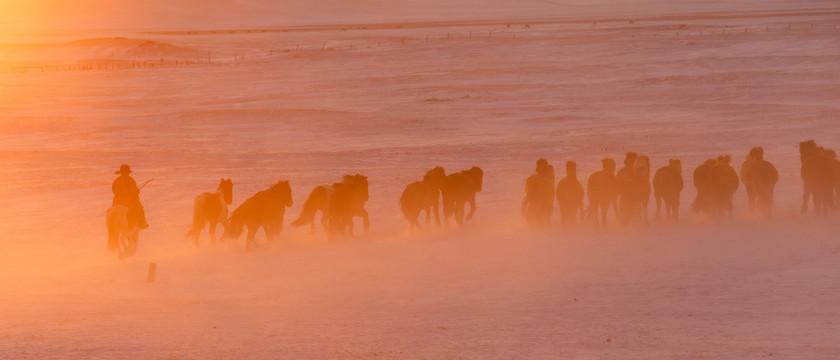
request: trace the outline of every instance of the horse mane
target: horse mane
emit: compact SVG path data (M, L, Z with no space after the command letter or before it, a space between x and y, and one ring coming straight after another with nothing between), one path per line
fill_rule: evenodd
M639 154L634 152L627 152L625 156L624 162L625 166L631 166L634 164L636 160L639 156Z
M428 170L424 176L422 181L432 184L439 188L442 184L446 176L445 171L442 167L438 166L434 168L429 170Z
M669 159L669 164L668 166L675 169L676 170L680 173L682 172L681 160L679 159Z
M232 203L233 189L233 184L230 178L226 179L222 178L218 187L216 191L221 191L223 194L224 200L227 205L229 205Z

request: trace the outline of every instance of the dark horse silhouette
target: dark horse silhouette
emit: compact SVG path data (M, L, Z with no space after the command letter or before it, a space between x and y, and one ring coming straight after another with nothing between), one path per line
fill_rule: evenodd
M584 189L577 177L576 161L567 161L566 166L566 177L560 180L557 185L555 192L560 211L561 221L564 226L574 225L578 211L582 219L584 216L584 208L583 201L585 194Z
M352 216L362 216L365 231L369 231L369 221L368 214L363 205L369 199L367 177L358 174L354 175L345 175L341 182L330 185L323 185L315 187L308 197L298 218L290 224L294 226L301 226L309 224L313 233L315 229L314 218L318 211L322 212L321 223L325 230L331 237L337 232L343 233L346 229L353 237L353 227ZM334 211L333 206L338 206Z
M618 217L622 225L627 226L635 224L642 220L647 224L647 212L650 194L650 171L649 158L646 156L641 156L634 152L627 152L624 162L625 166L616 173L616 180L618 184L619 201L618 202Z
M750 212L755 212L757 207L765 217L769 217L773 203L774 187L778 180L778 173L775 167L769 162L764 160L764 151L762 147L755 147L751 149L742 165L740 173L741 181L744 185L748 196L748 203Z
M587 216L595 218L596 227L607 228L607 213L611 204L615 211L619 189L615 173L616 164L613 158L606 158L602 160L602 170L595 172L588 178L587 187L587 196L590 202L590 206L587 211ZM598 219L598 211L599 207L601 211L601 223Z
M212 193L206 192L195 197L193 211L193 221L192 225L185 236L193 239L195 246L199 246L199 235L204 226L209 223L209 232L212 243L216 243L216 230L217 224L222 224L223 228L227 226L228 205L232 204L233 188L233 184L230 179L221 179L216 192Z
M369 231L370 226L368 214L364 207L365 202L369 200L368 182L367 177L359 174L345 176L342 182L333 184L335 190L329 198L328 205L328 214L330 233L330 238L334 238L337 234L346 239L348 233L353 238L353 217L357 216L362 217L364 231Z
M262 227L268 241L272 241L274 237L282 230L285 208L293 205L290 185L288 181L280 181L266 190L261 191L246 200L231 214L224 232L224 238L236 238L240 236L244 227L247 227L246 250L257 245L254 237L258 229Z
M656 219L660 219L661 205L664 200L666 217L676 222L679 218L680 194L684 186L681 163L680 159L669 159L669 165L656 170L653 180L654 195L657 203Z
M801 176L803 180L803 194L802 213L807 213L809 197L813 196L814 204L814 212L816 216L826 215L829 209L835 207L834 199L834 191L840 176L838 169L838 161L834 152L819 146L812 140L800 142L799 147L801 158Z
M716 159L709 159L696 169L694 173L694 184L697 189L697 197L692 205L692 209L697 212L702 212L720 218L725 216L731 218L733 214L733 196L740 183L738 175L730 164L732 158L728 155L720 156Z
M551 216L553 212L554 192L554 167L548 163L544 158L537 161L536 173L527 178L525 189L526 195L523 201L521 211L528 224L534 227L539 227L549 225Z
M400 207L403 213L405 218L409 223L410 232L414 232L415 227L419 229L420 225L417 219L421 211L426 210L426 224L431 223L431 213L434 212L435 221L438 226L441 224L439 211L440 195L440 190L445 180L446 176L444 169L438 166L428 171L424 176L422 181L413 182L406 186L399 200Z
M467 170L448 175L445 179L442 189L441 187L444 215L446 222L454 215L456 223L460 225L466 220L469 221L476 211L475 194L482 190L483 176L483 170L478 167L473 167ZM470 209L465 218L464 211L465 203L470 203Z

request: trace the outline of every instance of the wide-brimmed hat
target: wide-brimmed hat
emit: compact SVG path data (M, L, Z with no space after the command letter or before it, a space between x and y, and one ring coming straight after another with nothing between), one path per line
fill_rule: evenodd
M131 173L131 171L129 165L125 164L121 164L123 165L120 165L120 169L113 174L126 174Z

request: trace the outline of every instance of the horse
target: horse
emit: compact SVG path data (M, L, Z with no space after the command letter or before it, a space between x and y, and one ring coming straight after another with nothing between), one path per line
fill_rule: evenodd
M268 241L273 241L274 236L282 231L285 208L291 207L293 203L289 181L285 180L278 182L266 190L261 191L246 200L236 209L232 212L224 231L224 238L238 238L246 226L248 230L246 241L246 251L253 246L258 246L254 238L258 229L262 227Z
M752 183L748 178L751 167L760 161L763 161L764 151L762 147L755 147L750 150L741 166L740 175L741 182L745 185L745 189L748 197L748 207L751 213L755 211L756 199L755 189Z
M662 202L664 202L665 206L666 217L676 222L679 220L680 193L684 185L682 174L681 160L677 159L669 159L669 164L657 170L654 176L653 181L654 194L657 206L656 217L659 221Z
M539 227L549 225L551 216L553 212L554 192L554 167L548 163L545 159L539 159L537 163L536 173L527 178L525 190L526 194L522 204L521 211L528 224L534 227Z
M693 173L693 184L696 190L696 195L695 199L691 205L692 210L697 213L703 213L707 215L711 215L713 210L712 197L712 186L710 182L711 172L716 162L715 159L708 159L703 163L697 167Z
M410 232L413 233L415 229L421 227L417 219L421 211L426 210L426 224L431 223L431 213L433 212L437 226L441 225L439 212L440 194L440 189L443 185L446 175L444 169L438 166L426 172L422 181L413 182L406 186L399 200L399 204L405 218L409 223Z
M192 238L196 247L199 245L199 235L205 224L209 223L209 232L212 243L216 244L216 230L217 224L222 224L223 228L227 226L228 206L232 203L233 189L233 184L230 179L221 179L218 187L215 193L205 192L195 197L193 211L193 222L185 237Z
M606 158L602 160L602 170L596 172L590 175L587 184L587 196L590 202L590 206L587 211L587 216L595 218L596 227L603 228L607 228L607 213L611 204L615 212L619 189L615 174L616 162L611 158ZM598 217L598 210L600 207L602 220L599 224Z
M454 215L456 223L459 225L463 224L464 220L470 221L476 211L475 194L482 190L483 180L483 170L476 166L466 170L446 176L443 185L441 189L445 222L449 224L449 218ZM464 208L466 203L470 204L470 211L464 216Z
M302 226L309 223L311 232L315 233L315 224L314 217L319 210L322 214L320 221L325 231L329 233L329 220L328 213L329 199L335 191L335 187L328 185L321 185L315 187L310 193L297 219L292 222L291 225L296 226Z
M694 175L694 184L698 191L697 197L695 201L692 205L693 209L698 212L702 211L717 218L727 217L732 218L734 206L733 203L733 196L740 183L738 175L730 164L732 158L728 155L723 155L715 159L709 159L696 169Z
M800 152L802 164L801 169L801 176L803 180L803 196L802 213L807 213L808 203L809 197L813 196L814 204L814 211L816 216L826 215L829 208L835 208L834 197L834 192L840 177L840 171L837 163L836 154L832 157L833 151L817 146L813 140L809 140L804 142L800 142Z
M574 225L579 210L582 219L584 215L584 209L583 200L585 195L583 187L577 177L576 161L567 161L566 166L566 177L560 180L557 185L555 192L560 211L561 221L564 226Z
M634 165L639 155L634 152L627 152L624 161L625 166L618 171L615 177L618 185L618 216L621 224L625 226L629 225L637 219L638 215L638 210L640 206L639 181Z
M129 207L122 205L115 205L106 210L106 225L108 232L108 241L106 247L107 250L117 252L120 259L131 255L136 252L138 241L139 228L137 224L129 225L129 217L128 219Z
M640 203L640 210L645 223L646 225L648 222L648 211L651 192L650 160L647 155L640 155L635 161L633 166L636 174L637 184L638 199Z
M321 215L320 221L325 231L331 235L333 232L333 228L330 223L332 199L338 188L343 187L343 184L358 184L350 187L359 193L358 197L364 199L360 207L357 206L355 216L362 216L366 232L369 228L369 222L367 213L364 209L363 202L368 200L368 193L367 178L359 174L354 175L345 175L341 182L330 185L324 185L316 186L310 193L297 219L290 224L294 226L302 226L310 223L310 229L314 234L315 228L314 216L320 211ZM352 228L352 220L347 225ZM339 217L335 217L335 221L339 221ZM336 224L336 229L341 228Z
M745 185L751 187L756 201L756 206L762 213L766 217L770 217L774 194L774 189L778 179L778 172L774 166L769 162L765 160L759 160L751 166L747 175Z
M364 207L365 202L369 200L368 182L367 177L359 174L353 175L345 175L342 182L333 184L335 190L328 200L328 207L327 216L329 223L329 235L330 239L337 235L341 235L344 239L348 233L350 237L354 237L353 228L353 217L362 217L364 231L369 231L369 216Z

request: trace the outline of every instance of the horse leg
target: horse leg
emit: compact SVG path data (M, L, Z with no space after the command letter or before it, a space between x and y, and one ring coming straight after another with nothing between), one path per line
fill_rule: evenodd
M474 196L473 195L468 202L470 206L470 210L468 214L466 215L466 219L467 221L471 220L476 210L476 204ZM463 215L463 206L462 204L461 211Z
M432 207L436 224L438 227L441 226L440 216L439 211L439 206L436 204Z
M464 203L460 202L456 203L453 210L456 223L457 224L462 226L464 214Z
M659 221L660 219L661 205L662 199L659 195L655 196L656 202L656 220ZM669 215L668 210L668 206L666 202L666 217Z
M806 183L803 187L803 200L802 204L801 213L803 214L807 213L808 207L808 203L811 192L810 188ZM815 198L815 205L816 203L816 196Z
M370 229L369 216L368 212L363 207L360 212L360 216L362 217L363 223L363 230L368 233Z
M274 234L273 226L270 224L264 224L262 227L268 243L273 242Z
M209 221L209 234L211 238L211 243L215 245L216 243L216 228L218 223L216 222L211 221L210 223ZM196 246L198 246L198 242L196 240Z
M607 212L608 214L609 205L602 207L602 227L605 231L607 228Z
M446 225L448 226L450 217L452 217L454 210L454 202L448 199L445 199L443 205L444 220Z
M585 211L584 205L582 201L578 205L580 217L581 221L585 223L586 220ZM578 214L573 214L571 223L574 224L575 222L575 218L577 215Z
M330 231L330 221L329 216L326 212L322 212L322 214L321 223L325 231L329 233ZM313 234L314 232L314 222L313 220L312 229Z
M249 225L247 225L248 230L246 238L246 251L250 250L252 245L257 248L257 245L255 241L255 236L256 232L258 229L258 227L253 227Z
M431 206L427 206L424 210L425 210L426 217L425 217L427 225L431 223Z

